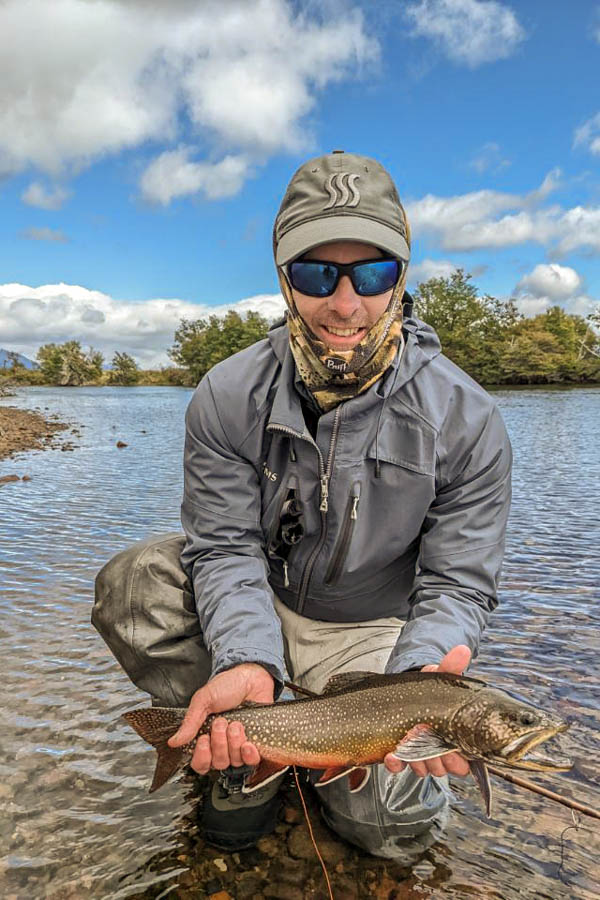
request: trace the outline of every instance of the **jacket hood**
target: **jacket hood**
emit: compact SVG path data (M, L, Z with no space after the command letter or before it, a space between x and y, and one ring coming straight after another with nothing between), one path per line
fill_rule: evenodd
M390 392L394 392L413 378L418 371L441 353L441 345L438 337L433 328L412 314L412 299L409 294L405 294L405 309L407 305L406 300L410 298L411 315L403 320L403 326L405 345ZM284 318L274 323L268 333L268 339L275 355L282 365L288 353L290 353L288 328Z

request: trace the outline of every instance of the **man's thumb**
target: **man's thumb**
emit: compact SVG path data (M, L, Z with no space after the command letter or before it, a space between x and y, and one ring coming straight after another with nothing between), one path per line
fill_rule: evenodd
M465 645L457 645L448 652L440 662L438 671L442 671L460 675L468 666L470 662L472 653L469 647Z

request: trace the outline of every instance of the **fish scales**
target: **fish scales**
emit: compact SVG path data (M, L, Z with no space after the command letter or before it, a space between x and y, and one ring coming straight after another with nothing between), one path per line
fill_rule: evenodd
M290 753L299 754L297 764L318 768L358 760L362 762L378 760L394 749L403 735L417 724L423 723L442 728L447 736L452 737L450 710L464 701L464 688L451 683L442 683L436 697L426 697L420 683L405 685L399 693L397 684L392 683L309 699L292 700L262 707L250 707L220 714L229 721L240 721L244 726L247 739L270 756L288 757ZM208 733L215 716L211 716L199 733Z
M406 762L430 759L455 750L470 760L471 769L486 802L488 815L491 807L491 790L485 762L541 771L564 771L570 767L570 761L547 757L535 750L543 741L568 728L565 722L479 680L447 673L423 672L386 675L367 673L347 673L331 678L322 695L270 704L251 704L218 714L228 720L242 722L246 736L258 749L262 760L243 788L252 791L292 764L324 770L319 785L357 769L350 777L351 790L360 789L360 778L353 777L372 764L381 763L390 751ZM182 723L186 709L150 708L125 713L123 718L159 752L151 790L155 790L192 759L197 739L176 749L166 743ZM216 714L206 720L198 734L208 734Z

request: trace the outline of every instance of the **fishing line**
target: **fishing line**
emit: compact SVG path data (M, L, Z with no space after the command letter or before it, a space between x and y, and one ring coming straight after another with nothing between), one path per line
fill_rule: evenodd
M581 825L580 817L576 815L575 811L571 810L571 812L573 823L562 830L560 838L561 854L561 859L558 871L558 875L563 883L567 884L569 882L563 877L565 857L565 851L566 847L565 842L565 836L568 831L574 829L577 833L580 829Z
M296 765L292 765L297 788L299 793L306 821L310 837L314 847L317 856L321 865L326 881L329 894L330 900L335 900L332 890L327 868L318 848L313 832L307 808L300 785L297 769Z

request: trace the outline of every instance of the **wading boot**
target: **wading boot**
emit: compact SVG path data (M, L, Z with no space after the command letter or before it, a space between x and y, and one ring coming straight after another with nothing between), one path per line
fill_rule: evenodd
M281 802L279 791L284 774L251 793L242 793L245 776L254 769L248 766L226 768L214 783L208 787L199 821L199 825L203 836L207 842L217 847L231 852L252 847L260 837L272 832L277 824L277 818Z

